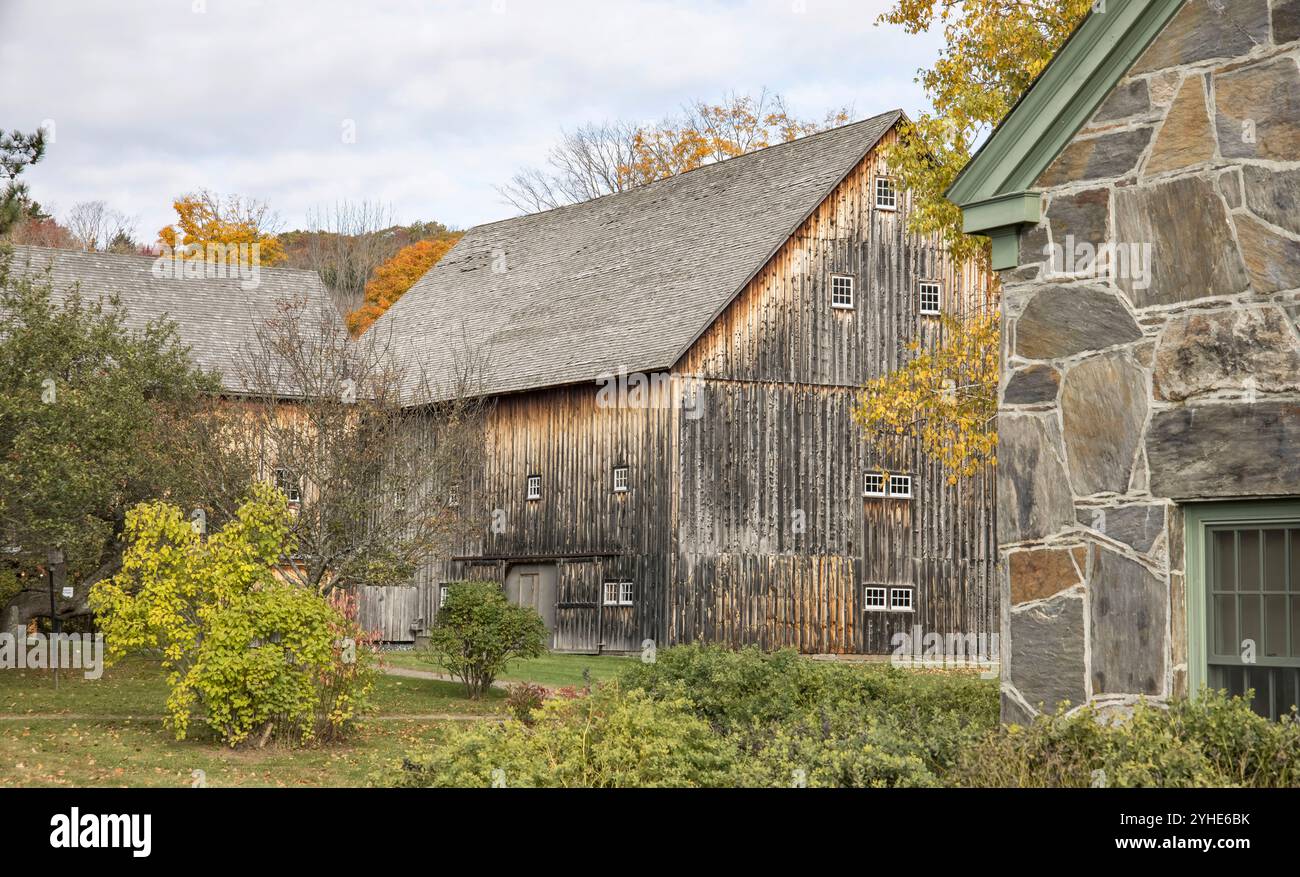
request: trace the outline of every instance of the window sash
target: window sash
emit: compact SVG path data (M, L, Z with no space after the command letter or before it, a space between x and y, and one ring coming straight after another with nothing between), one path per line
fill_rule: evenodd
M619 605L626 606L631 606L634 602L634 587L633 582L627 581L619 583Z
M608 606L618 606L619 582L608 581L603 583L603 605Z
M873 611L887 611L889 607L888 592L888 588L881 586L866 586L864 590L864 608Z
M527 486L526 495L528 500L537 500L541 498L541 476L529 476L527 480Z
M912 498L912 479L910 475L891 474L889 478L889 494L892 497L903 498Z
M877 176L875 180L875 204L878 209L897 210L897 189L893 179L886 176Z
M883 497L887 496L887 477L877 472L871 472L865 474L864 481L864 496L873 497Z
M922 315L939 315L942 311L942 288L939 283L927 281L919 283L919 310Z
M614 492L622 493L628 491L628 482L629 470L625 467L614 468L613 477L613 488Z
M833 308L842 309L854 309L855 285L854 278L849 275L836 274L831 276L831 303Z
M890 588L890 611L913 611L914 607L913 598L913 590L910 588Z

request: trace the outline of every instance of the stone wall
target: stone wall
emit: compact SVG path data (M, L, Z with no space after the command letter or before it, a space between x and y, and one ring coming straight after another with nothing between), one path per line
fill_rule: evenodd
M999 520L1003 583L1003 718L1014 722L1064 701L1121 707L1143 696L1160 699L1185 691L1187 672L1181 502L1196 500L1300 495L1300 85L1300 0L1189 0L1039 181L1046 219L1020 236L1020 267L1005 272L1004 379L1002 388Z

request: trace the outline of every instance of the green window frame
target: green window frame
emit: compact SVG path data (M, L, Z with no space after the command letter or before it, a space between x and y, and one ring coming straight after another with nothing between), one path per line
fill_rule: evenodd
M1255 708L1268 715L1287 710L1290 701L1300 699L1300 501L1196 503L1182 507L1185 518L1185 552L1189 690L1193 695L1212 684L1232 690L1256 688ZM1244 639L1255 640L1255 662L1245 663L1240 653ZM1222 680L1239 671L1238 681L1223 686ZM1269 656L1280 641L1282 654Z

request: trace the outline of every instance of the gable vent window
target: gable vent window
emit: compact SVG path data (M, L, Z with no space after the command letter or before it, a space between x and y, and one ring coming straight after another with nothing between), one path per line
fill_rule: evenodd
M616 493L626 493L629 489L629 471L628 467L618 467L613 470L613 491Z
M885 611L888 609L887 588L878 586L866 586L864 594L864 608L871 611Z
M847 275L831 275L831 303L833 308L840 309L854 309L854 277Z
M893 211L897 209L898 203L896 185L892 178L884 176L878 176L875 180L875 202L877 209Z
M897 498L912 498L912 479L910 475L891 475L889 481L889 496Z
M939 315L941 312L942 300L941 287L939 283L926 281L919 284L919 310L922 315Z
M870 472L865 475L864 492L864 496L871 497L883 497L887 495L886 490L885 475L879 472Z
M908 612L913 611L913 592L911 588L890 588L890 611L903 611Z
M540 500L542 495L542 482L540 474L527 477L527 487L526 498L530 501Z

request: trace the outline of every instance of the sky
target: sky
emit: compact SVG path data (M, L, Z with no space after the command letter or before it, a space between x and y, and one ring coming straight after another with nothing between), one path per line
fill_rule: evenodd
M540 164L563 130L602 120L649 122L671 114L693 99L718 100L730 92L780 91L799 116L821 118L830 109L850 105L857 119L899 107L913 115L925 105L915 72L938 56L939 39L873 23L891 3L879 0L435 0L0 0L0 128L30 131L43 125L53 136L44 161L24 173L33 197L59 218L77 201L104 200L133 219L139 240L149 244L174 217L171 200L199 188L264 200L278 214L282 229L307 228L311 216L341 200L369 200L386 206L399 223L435 220L460 228L517 214L495 190L523 166Z

